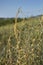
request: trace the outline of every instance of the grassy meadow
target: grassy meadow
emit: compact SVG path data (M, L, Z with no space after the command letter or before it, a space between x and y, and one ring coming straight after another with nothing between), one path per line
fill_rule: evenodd
M1 24L0 22L0 65L43 65L43 19L42 21L41 16L36 16L38 17L31 17L25 20L20 21L22 20L19 21L21 22L17 22L15 26L15 23L14 22L10 24L9 23L4 25L1 25L4 23Z

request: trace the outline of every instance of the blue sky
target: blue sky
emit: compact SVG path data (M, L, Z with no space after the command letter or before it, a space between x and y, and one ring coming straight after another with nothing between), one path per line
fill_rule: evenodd
M43 14L43 0L0 0L0 17L15 17L18 8L21 7L25 15L25 16L31 16L31 15L39 15L39 14ZM35 10L38 10L41 9L40 11L35 11ZM22 14L19 15L22 16ZM42 8L42 9L41 8Z

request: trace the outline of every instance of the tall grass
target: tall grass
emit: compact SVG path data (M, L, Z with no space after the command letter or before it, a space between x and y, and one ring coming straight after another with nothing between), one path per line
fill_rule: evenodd
M41 20L36 18L32 18L28 20L24 21L24 20L21 22L17 22L17 17L20 12L21 11L17 11L17 14L15 20L15 24L4 26L0 27L0 65L43 65L43 21L41 21Z

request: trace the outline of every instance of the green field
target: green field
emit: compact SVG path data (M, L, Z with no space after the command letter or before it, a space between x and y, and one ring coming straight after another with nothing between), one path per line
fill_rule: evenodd
M43 20L40 19L40 17L37 17L33 18L35 17L31 18L33 17L27 19L27 20L19 22L17 24L16 30L17 38L15 37L16 35L15 34L15 30L14 32L15 26L14 28L15 24L15 23L8 24L3 26L4 25L0 26L0 65L43 65Z

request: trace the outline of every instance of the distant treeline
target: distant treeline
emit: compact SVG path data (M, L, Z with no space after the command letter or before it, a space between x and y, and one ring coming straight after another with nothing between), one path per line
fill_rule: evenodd
M0 18L0 26L7 25L7 24L11 24L15 23L15 18ZM25 18L25 20L27 20L38 19L42 17L43 15L39 15L37 16L33 16ZM24 18L19 18L18 17L17 22L21 22L23 19Z
M0 18L0 26L4 25L11 24L15 23L15 18ZM18 17L17 22L21 22L23 19L24 18L19 18ZM26 19L26 18L25 17L25 19Z
M0 18L0 26L7 25L7 24L11 24L15 23L15 20L16 18ZM17 18L17 23L18 22L24 21L22 20L24 19L25 20L35 18L33 17L29 17L31 18Z

